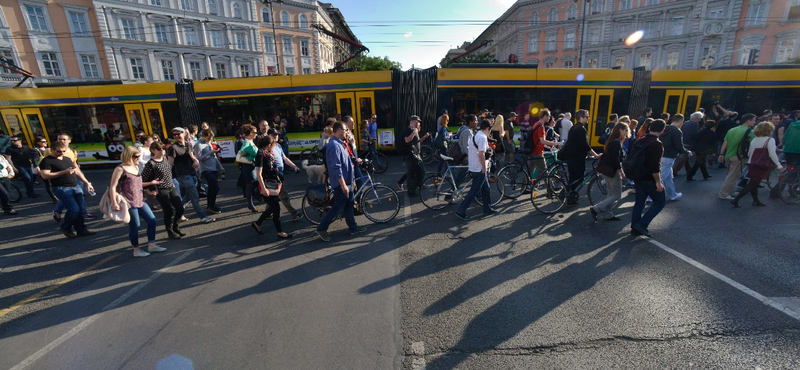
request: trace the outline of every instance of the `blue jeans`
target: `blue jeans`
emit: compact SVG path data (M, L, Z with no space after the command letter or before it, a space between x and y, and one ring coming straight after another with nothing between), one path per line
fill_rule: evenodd
M181 196L180 185L177 179L178 178L173 178L172 180L174 187L175 188L177 193L180 198Z
M197 188L197 177L193 175L184 175L177 178L179 184L180 194L182 194L182 202L186 203L188 197L191 202L194 209L198 216L202 219L207 217L206 213L202 210L199 199L199 196Z
M367 179L360 179L363 175L360 169L360 165L354 162L354 176L356 180L356 184L359 189L363 186L364 182Z
M27 196L30 197L34 196L34 186L33 179L34 177L30 166L24 166L18 167L19 171L19 174L25 185L26 191Z
M631 227L638 225L646 230L655 217L664 207L666 203L665 191L659 192L657 190L655 180L635 180L635 204L632 210ZM644 215L641 214L644 210L648 196L652 199L653 203Z
M13 208L10 204L9 194L6 189L5 186L0 186L0 204L2 205L2 209L5 211L11 211ZM6 181L10 182L12 180L10 179L6 179Z
M65 231L70 231L74 227L75 231L81 232L86 230L85 221L85 215L86 211L83 191L80 186L76 186L72 187L52 187L53 192L58 198L63 208L66 208L66 213L62 221L61 229Z
M60 213L64 211L65 207L60 198L55 192L53 189L54 193L59 200L58 201L54 209L55 212ZM82 181L78 180L78 186L81 190L82 192L85 185ZM86 211L86 207L85 200L83 197L81 199L84 212Z
M210 209L216 208L216 198L219 192L220 188L218 179L219 173L216 171L203 171L201 174L204 180L208 186L206 193L207 197L207 204Z
M676 159L672 158L662 157L661 166L661 177L664 184L664 190L665 194L668 199L672 199L677 196L677 192L675 188L673 170L673 166Z
M138 236L141 223L140 219L144 219L147 224L147 232L148 242L155 242L156 238L156 229L157 221L152 211L146 201L141 208L137 208L131 207L129 210L130 217L129 228L129 238L133 247L138 248L139 247Z
M482 198L483 203L484 213L488 213L492 211L491 207L490 190L489 184L487 180L486 174L479 172L470 172L470 176L472 177L472 185L470 190L462 202L459 206L458 211L460 214L465 215L467 210L471 204L472 201L477 197L479 192Z
M327 231L329 226L340 213L344 212L345 220L351 232L356 231L358 227L354 217L354 194L352 190L352 185L348 185L349 192L346 197L340 186L333 188L334 203L330 210L325 214L316 230L319 231Z

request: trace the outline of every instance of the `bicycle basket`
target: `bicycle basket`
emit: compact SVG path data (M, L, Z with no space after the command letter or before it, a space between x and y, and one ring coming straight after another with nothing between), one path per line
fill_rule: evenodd
M312 206L319 207L324 206L326 199L327 186L323 184L318 185L312 185L308 187L306 191L306 195L309 201Z

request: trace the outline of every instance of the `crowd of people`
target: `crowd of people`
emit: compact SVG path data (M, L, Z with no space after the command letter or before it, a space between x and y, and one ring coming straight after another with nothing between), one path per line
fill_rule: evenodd
M447 165L458 164L466 167L456 178L458 185L469 176L473 185L454 214L462 220L471 220L467 213L474 198L481 196L484 216L498 213L490 205L487 174L523 155L534 177L546 171L546 152L558 150L558 158L567 164L570 189L569 206L578 204L577 185L586 172L586 157L600 157L596 169L607 185L607 198L588 209L593 220L621 221L613 212L624 187L632 187L636 195L631 218L631 234L649 236L648 226L669 201L678 201L683 195L674 179L684 170L686 181L694 181L698 170L705 181L712 177L707 168L716 162L728 171L717 196L738 208L742 198L750 194L754 206L764 206L758 195L759 185L771 169L783 170L785 161L796 166L800 161L800 110L789 113L737 114L716 103L710 116L701 110L688 116L664 113L656 119L648 107L638 119L612 114L600 141L605 145L602 155L595 152L589 144L587 129L590 112L583 110L554 116L548 109L540 109L537 115L509 113L507 119L486 110L466 116L454 139L448 127L451 121L447 111L441 113L433 139L440 155L439 174ZM216 222L212 216L224 211L216 203L225 170L219 158L221 148L215 141L215 132L204 122L200 126L176 127L171 130L172 137L163 139L137 132L135 144L122 151L121 164L114 169L100 210L109 219L126 222L135 258L167 250L156 243L157 220L153 210L162 211L164 227L170 240L187 236L179 224L187 219L185 207L190 204L201 223ZM53 217L66 237L73 238L94 235L85 222L96 217L87 211L85 195L95 195L95 188L82 173L69 133L60 133L50 149L44 137L36 137L33 148L24 147L21 136L7 136L0 131L0 178L21 178L28 198L36 198L37 175L54 204ZM237 184L241 189L245 207L260 216L250 226L259 234L265 234L261 224L271 217L277 238L292 238L281 225L281 204L295 221L303 217L292 205L283 179L286 168L297 172L301 169L289 158L285 124L278 116L273 122L260 121L258 127L244 123L236 133L236 165L240 171ZM342 213L351 233L365 232L353 217L359 212L353 195L362 182L352 116L340 119L330 118L325 122L319 146L331 191L332 205L315 231L322 241L332 240L326 229ZM414 114L400 140L407 172L396 184L410 196L418 195L425 173L420 144L432 133L420 134L420 117ZM377 127L374 116L363 122L362 145L375 151ZM0 199L5 214L16 215L5 188L0 185ZM147 225L147 249L139 246L139 230L143 220ZM519 148L513 143L517 132L521 138ZM258 209L257 202L266 202L264 211ZM203 197L207 200L205 209L200 203Z

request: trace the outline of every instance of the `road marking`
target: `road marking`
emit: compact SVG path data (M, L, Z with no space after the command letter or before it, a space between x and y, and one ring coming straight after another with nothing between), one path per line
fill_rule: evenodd
M414 357L412 360L412 370L422 370L426 368L426 361L424 357L425 353L425 343L421 341L419 342L413 342L411 345L411 353Z
M687 263L701 270L742 292L756 299L764 304L780 311L796 320L800 321L800 310L792 307L786 301L782 302L775 299L764 296L729 278L679 252L668 247L662 243L652 239L648 239L652 244L677 257Z
M20 370L24 369L83 330L101 317L104 312L111 310L115 308L131 296L146 286L175 265L191 254L195 250L191 250L184 253L169 264L155 273L148 279L140 283L118 298L106 306L98 313L91 316L66 333L27 358L9 370Z
M102 260L82 271L66 278L44 289L33 295L18 302L11 306L0 311L0 318L5 316L25 305L54 290L66 284L78 279L120 255L122 254L120 253L109 256Z
M406 192L402 195L404 195L405 204L404 211L404 220L403 222L408 225L412 223L411 216L411 210L410 197L409 197L407 192Z

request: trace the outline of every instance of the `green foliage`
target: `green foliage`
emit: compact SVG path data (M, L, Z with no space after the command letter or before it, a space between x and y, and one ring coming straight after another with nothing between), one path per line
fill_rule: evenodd
M378 71L395 69L402 70L402 65L398 62L392 61L386 56L382 57L366 56L362 54L355 58L349 62L350 67L354 68L359 71Z
M474 53L463 57L457 60L456 63L498 63L498 61L491 52L485 52L483 53ZM441 68L447 68L454 63L450 61L446 61L441 64Z

